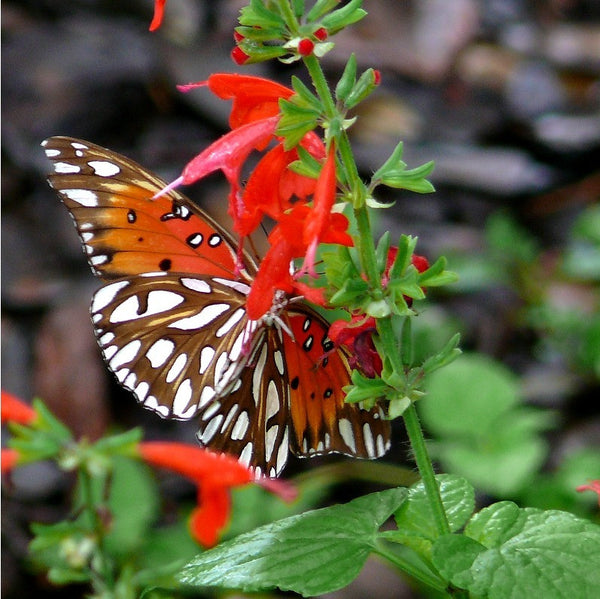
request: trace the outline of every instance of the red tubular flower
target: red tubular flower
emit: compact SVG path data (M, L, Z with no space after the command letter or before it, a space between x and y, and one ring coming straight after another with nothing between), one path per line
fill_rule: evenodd
M190 525L192 535L203 547L212 547L217 543L219 535L227 523L230 516L231 506L229 491L233 488L255 482L278 494L286 501L293 499L295 495L290 485L282 482L276 483L269 479L254 480L254 473L233 457L209 451L200 447L171 442L143 442L138 445L139 454L148 464L172 470L188 478L198 486L198 507L192 511Z
M1 451L1 460L0 465L1 469L1 473L4 474L10 471L17 465L19 457L19 453L14 449L4 449L4 447Z
M320 41L324 41L326 40L328 36L328 32L326 28L322 27L321 27L314 32L314 36Z
M152 21L149 27L149 31L154 31L159 28L162 23L163 18L164 14L164 8L167 0L155 0L154 13Z
M31 423L36 417L36 413L33 408L12 394L2 391L1 394L1 419L2 423L9 421L27 425Z

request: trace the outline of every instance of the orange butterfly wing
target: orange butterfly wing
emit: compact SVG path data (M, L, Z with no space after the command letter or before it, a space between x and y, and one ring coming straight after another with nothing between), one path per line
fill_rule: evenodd
M166 186L165 182L130 159L86 141L65 137L51 137L42 144L49 159L53 162L54 174L49 176L49 183L58 193L74 220L91 268L96 275L104 279L111 279L151 272L172 272L201 274L233 278L236 261L236 244L229 234L181 193L172 191L153 200L153 196ZM245 252L242 276L249 280L256 271L256 264Z
M384 419L384 414L379 405L369 410L364 409L358 404L349 404L344 401L345 395L342 389L351 383L351 371L346 353L340 348L335 348L327 336L328 323L304 302L289 307L288 320L293 337L284 336L285 358L289 383L289 405L291 423L290 448L293 453L303 457L335 452L353 456L372 459L384 455L390 447L390 422Z

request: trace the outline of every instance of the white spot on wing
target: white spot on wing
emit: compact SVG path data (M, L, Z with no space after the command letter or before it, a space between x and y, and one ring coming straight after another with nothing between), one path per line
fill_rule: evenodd
M96 255L98 256L93 256L89 258L90 263L94 266L98 266L107 262L109 258L105 255Z
M204 374L209 366L215 354L215 350L210 346L206 346L202 348L200 355L200 363L199 374Z
M209 443L212 438L218 430L222 420L224 416L218 415L209 422L200 437L200 441L205 444Z
M233 313L221 327L215 332L215 337L219 338L223 336L231 330L243 317L245 313L245 308L239 308L233 312Z
M351 423L348 419L343 418L338 421L338 427L340 434L346 445L350 448L353 453L356 453L356 446L355 442L354 435Z
M92 312L98 312L103 309L114 300L115 297L120 290L129 285L129 281L121 281L109 284L101 288L94 294L91 308Z
M207 281L191 278L185 277L180 279L183 286L193 291L196 291L200 293L211 293L212 289Z
M175 350L175 343L168 339L159 339L153 343L146 353L146 357L150 361L152 368L158 368L164 365Z
M120 366L128 363L135 359L141 346L141 340L133 340L122 347L109 362L110 368L115 372Z
M47 149L46 148L45 153L48 158L51 158L59 156L61 154L60 150L54 149Z
M173 414L178 417L184 417L184 415L192 397L192 387L190 379L186 379L179 385L173 401Z
M146 381L141 381L133 391L138 401L143 402L148 394L149 389L149 385Z
M106 332L98 340L101 346L105 346L111 342L115 337L114 333L110 332Z
M166 378L166 382L170 384L179 376L185 367L187 363L188 359L188 355L185 353L181 353L176 359L171 367L167 373ZM189 382L189 379L186 380Z
M199 407L201 408L205 406L215 397L216 393L214 388L207 385L203 388L200 396Z
M248 285L239 281L224 279L217 277L213 279L214 281L239 292L245 295L249 295L250 288Z
M110 177L115 175L120 172L120 168L115 164L111 162L107 161L89 161L88 164L94 171L96 175L103 177Z
M94 207L98 206L98 199L96 195L93 191L84 189L64 189L60 191L70 199L85 207Z
M117 345L112 345L110 346L105 348L103 351L104 358L108 361L111 359L118 350L119 349Z
M169 311L184 301L184 297L171 291L161 290L153 290L148 293L147 298L147 307L145 312L139 313L140 306L138 296L132 296L117 306L110 315L110 323L126 322Z
M240 440L244 438L247 432L249 425L249 419L247 411L242 411L239 415L231 433L231 440Z
M183 330L187 330L200 329L211 323L223 313L229 309L229 304L211 304L202 309L199 313L189 317L182 318L169 324L169 328L175 328Z
M279 425L274 425L268 429L266 433L265 446L265 457L267 462L270 461L275 445L277 439L277 435L279 430Z
M57 174L72 174L80 172L80 167L74 164L63 162L55 162L54 165L54 169Z
M239 457L239 462L249 467L253 454L253 445L250 441L244 448L241 453Z
M148 396L143 403L145 407L154 411L164 417L168 417L170 413L168 407L163 405L159 405L157 398L154 396Z
M88 146L82 143L78 142L71 142L71 146L75 149L85 150L90 148Z
M376 452L374 440L371 428L367 422L363 426L363 438L367 452L368 456L372 458L377 457L377 452Z
M280 411L280 405L279 396L275 382L271 380L268 385L267 391L266 404L266 418L267 420L272 417Z
M208 421L214 414L218 412L221 407L221 403L217 401L215 401L206 409L202 416L202 420L204 421Z

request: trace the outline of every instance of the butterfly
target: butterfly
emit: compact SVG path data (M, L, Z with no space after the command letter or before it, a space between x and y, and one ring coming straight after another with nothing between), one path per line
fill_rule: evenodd
M248 319L245 308L247 295L258 267L256 260L244 249L240 266L235 238L176 189L153 200L166 183L128 158L88 142L67 137L52 137L41 143L55 171L48 178L72 217L93 274L107 283L92 296L91 318L105 362L121 385L133 393L139 403L166 418L199 420L198 439L203 446L235 455L259 475L279 476L287 461L289 452L304 457L336 452L362 458L380 458L390 445L390 426L379 406L365 410L358 404L345 404L342 388L350 383L349 356L343 348L335 347L327 335L329 323L304 300L289 299L278 293L272 311L259 321Z

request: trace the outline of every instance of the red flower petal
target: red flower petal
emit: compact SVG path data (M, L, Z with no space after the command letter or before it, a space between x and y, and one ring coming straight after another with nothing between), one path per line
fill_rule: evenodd
M213 547L217 542L220 534L222 530L226 525L229 519L231 510L231 504L228 490L224 486L204 484L199 488L198 499L199 506L192 511L190 522L190 528L192 535L203 547L208 548Z
M1 394L1 422L10 421L26 425L31 423L36 417L36 413L33 408L12 394L2 391Z
M298 51L300 55L304 56L308 56L313 52L314 48L314 42L309 39L305 38L300 40L298 44Z
M207 82L211 91L220 98L227 100L232 99L233 104L229 122L232 130L250 122L279 115L279 98L288 99L294 92L290 89L276 82L264 78L244 75L218 73L210 76Z
M152 21L149 27L149 31L154 31L159 28L162 22L164 14L164 9L166 0L155 0L154 13Z
M238 45L232 49L231 53L231 57L234 62L239 65L242 65L246 63L250 57L250 56L243 51Z
M1 449L1 459L0 466L2 474L6 473L12 470L16 465L18 461L19 455L16 449Z

